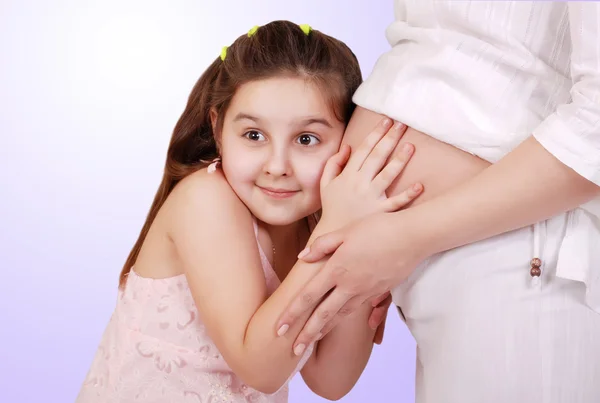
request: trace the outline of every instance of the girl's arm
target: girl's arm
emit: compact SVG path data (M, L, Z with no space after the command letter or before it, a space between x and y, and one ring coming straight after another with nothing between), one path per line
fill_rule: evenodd
M370 303L363 303L356 311L343 318L339 324L319 341L311 357L301 371L301 375L309 388L317 394L330 400L338 400L345 396L355 385L365 368L372 352L375 330L366 324L373 309Z
M281 387L297 367L300 357L292 352L292 344L311 312L298 317L295 325L288 328L283 337L278 337L274 324L285 306L289 304L299 291L323 264L298 261L286 278L273 294L268 297L251 216L247 208L237 197L220 171L211 174L201 171L185 179L174 189L168 202L170 228L169 235L175 246L187 277L197 308L210 336L233 371L250 386L265 393L273 393ZM389 127L379 126L356 151L340 175L348 154L348 147L328 162L323 175L330 183L321 189L324 211L323 218L313 233L313 239L367 215L383 211L394 211L411 201L418 193L409 191L387 200L381 198L390 183L402 170L410 154L399 155L386 164L386 160L397 144L404 130L398 129L385 136ZM344 196L351 190L356 194L351 200ZM354 379L357 369L353 369L347 375ZM384 175L375 175L385 164ZM367 317L363 316L363 327L367 328ZM373 334L365 333L369 337L372 344ZM358 342L364 346L363 339L359 337ZM362 371L364 363L357 367Z
M281 310L321 265L298 262L278 289L268 298L265 277L261 263L251 215L246 207L237 197L221 173L217 172L210 174L199 172L183 180L174 190L170 198L171 226L169 235L174 244L188 281L197 308L209 335L230 367L246 384L264 393L274 393L284 384L298 364L300 357L292 353L292 343L308 316L308 312L299 319L297 324L289 329L286 337L278 337L273 325Z

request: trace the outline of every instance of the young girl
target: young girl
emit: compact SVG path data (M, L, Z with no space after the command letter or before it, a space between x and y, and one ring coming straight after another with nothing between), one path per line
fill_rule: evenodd
M273 328L283 309L321 265L297 262L297 256L309 240L374 212L397 210L419 194L411 189L397 197L386 199L385 191L402 170L413 148L389 158L404 129L386 119L351 156L347 145L338 152L344 130L353 109L351 96L362 80L356 57L343 43L305 26L279 21L251 30L222 52L195 85L170 142L164 176L145 224L121 274L119 300L77 402L287 402L287 382L298 369L311 389L325 398L339 399L353 387L369 359L375 333L366 323L373 306L366 304L321 340L290 350L308 314L290 329ZM311 219L322 207L322 217L315 229ZM348 191L354 191L353 200L344 200Z

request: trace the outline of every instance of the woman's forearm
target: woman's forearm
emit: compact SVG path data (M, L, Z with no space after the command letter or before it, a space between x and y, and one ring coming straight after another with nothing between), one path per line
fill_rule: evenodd
M415 236L422 238L428 253L432 254L477 241L512 230L533 224L574 208L600 195L600 187L590 182L562 163L540 145L534 138L530 137L505 157L497 163L485 169L481 173L439 196L412 208L396 213L403 223L412 219L417 229Z

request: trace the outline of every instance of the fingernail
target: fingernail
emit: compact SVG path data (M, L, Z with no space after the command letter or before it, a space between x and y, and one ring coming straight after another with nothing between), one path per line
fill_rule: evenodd
M389 127L391 125L392 121L391 119L387 118L385 118L382 123L383 126L385 127Z
M420 192L422 189L422 185L418 183L412 186L412 189L416 192Z
M305 345L303 344L298 344L294 349L294 354L297 356L301 355L304 351L305 349Z
M403 152L408 155L412 154L413 150L413 148L412 144L404 144L403 148Z
M394 125L394 129L399 131L403 129L405 125L404 124L400 122L396 122Z
M311 248L307 247L299 253L297 257L299 259L301 259L307 256L310 251L310 249Z
M315 340L319 340L323 337L323 333L318 333L318 334Z
M289 325L288 324L284 324L278 329L277 334L278 336L282 336L288 331L289 327Z

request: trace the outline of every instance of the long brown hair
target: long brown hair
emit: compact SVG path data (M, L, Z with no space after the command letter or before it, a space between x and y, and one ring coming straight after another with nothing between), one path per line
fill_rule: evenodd
M217 135L222 127L224 115L237 89L242 85L251 81L281 76L301 77L317 84L328 98L337 118L344 123L348 122L353 111L352 95L362 81L361 73L357 59L350 49L342 42L315 30L310 30L288 21L274 21L255 30L252 34L241 35L227 50L223 61L219 56L201 76L192 90L185 108L174 129L168 149L163 177L139 236L126 261L120 275L120 287L124 284L127 276L135 262L149 230L161 207L177 183L190 174L204 167L211 161L219 156L218 139L211 124L210 111L217 111L216 128Z

